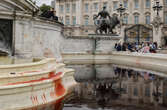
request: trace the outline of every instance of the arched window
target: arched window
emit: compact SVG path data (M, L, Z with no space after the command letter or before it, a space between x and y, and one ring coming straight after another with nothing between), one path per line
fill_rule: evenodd
M128 24L128 15L126 13L123 18L123 22L124 24Z
M150 24L150 15L146 15L145 21L146 19L146 24Z
M139 24L139 15L134 15L134 24Z

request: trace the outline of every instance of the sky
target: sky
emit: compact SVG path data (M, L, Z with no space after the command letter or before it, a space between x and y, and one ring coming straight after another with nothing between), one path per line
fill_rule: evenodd
M42 5L44 3L50 5L52 0L35 0L38 6Z

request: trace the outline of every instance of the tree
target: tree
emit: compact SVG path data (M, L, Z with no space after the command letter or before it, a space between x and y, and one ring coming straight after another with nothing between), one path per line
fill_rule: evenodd
M51 7L50 5L42 4L42 6L40 6L40 10L43 12L49 11Z

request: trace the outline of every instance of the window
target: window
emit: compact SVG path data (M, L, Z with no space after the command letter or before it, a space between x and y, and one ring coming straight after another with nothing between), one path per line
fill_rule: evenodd
M150 8L150 0L146 0L146 8Z
M94 3L94 11L98 11L98 3Z
M73 25L76 25L76 17L74 15L73 20Z
M128 8L128 1L124 1L124 8Z
M146 17L146 24L150 24L150 16L148 14Z
M134 1L135 9L138 9L139 7L139 1L137 0Z
M113 10L116 10L118 5L118 2L114 1L113 4Z
M72 4L72 12L75 13L76 11L76 4Z
M167 13L165 13L165 24L167 24Z
M60 13L64 13L64 6L62 5L60 5Z
M61 23L64 23L64 21L63 17L60 17L59 19Z
M87 26L89 23L89 18L87 16L85 19L85 25Z
M104 2L103 5L104 8L105 6L107 10L107 2Z
M70 18L68 17L66 17L66 25L70 25Z
M145 96L150 97L150 89L151 88L147 87L145 89Z
M150 37L148 37L150 36L146 37L146 41L150 42L148 41L150 41Z
M127 85L123 84L123 94L127 94Z
M124 24L128 24L128 16L124 16L123 21Z
M135 87L133 92L134 96L138 96L138 89L136 88Z
M85 5L85 12L87 13L89 10L89 4L87 2Z
M66 4L66 13L69 13L70 11L70 4Z
M136 24L140 23L139 22L139 17L140 16L136 15L134 17L135 22L134 20L135 25Z

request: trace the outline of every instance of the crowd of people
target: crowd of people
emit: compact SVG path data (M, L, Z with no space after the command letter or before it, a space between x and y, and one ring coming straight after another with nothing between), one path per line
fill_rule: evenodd
M120 44L122 43L116 43L115 45L115 49L118 51L126 51L135 52L150 53L156 53L156 51L158 48L157 42L143 42L139 44L137 43L126 43Z
M149 72L143 71L139 71L131 69L127 69L118 67L114 67L114 72L116 76L120 78L120 77L125 78L131 78L138 79L139 77L142 78L144 78L142 79L149 81L147 80L151 81L156 79L157 78L159 77L154 74Z

